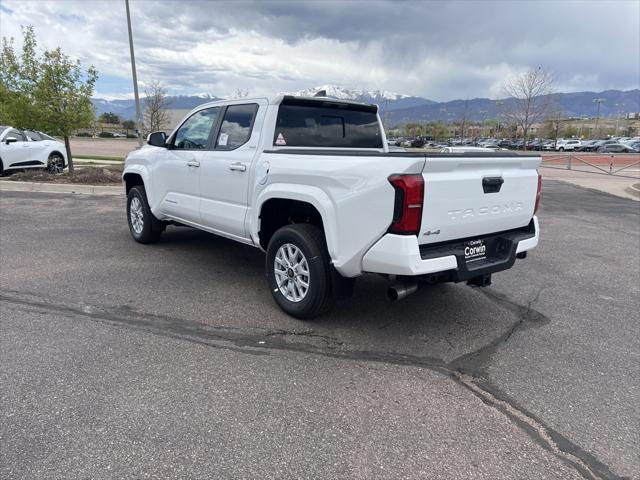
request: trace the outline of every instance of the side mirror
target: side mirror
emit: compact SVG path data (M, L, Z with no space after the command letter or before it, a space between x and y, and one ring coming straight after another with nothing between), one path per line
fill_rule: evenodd
M17 142L19 140L15 137L9 137L5 138L5 142L8 146L8 144Z
M165 132L161 131L156 131L158 132L153 132L148 135L147 139L147 143L150 145L160 147L166 147L166 141L167 137Z

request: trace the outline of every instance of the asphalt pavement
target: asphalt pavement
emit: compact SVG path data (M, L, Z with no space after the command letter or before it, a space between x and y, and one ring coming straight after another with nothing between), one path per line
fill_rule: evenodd
M305 323L285 316L271 299L264 276L264 256L259 250L187 228L170 227L158 245L138 245L128 236L123 197L11 192L0 193L0 477L4 479L100 478L356 478L523 479L640 478L640 325L640 204L632 201L549 180L544 186L540 220L542 235L540 246L511 270L494 276L493 286L481 289L455 283L428 287L395 305L384 301L385 279L368 275L357 281L354 298L339 302L327 316Z

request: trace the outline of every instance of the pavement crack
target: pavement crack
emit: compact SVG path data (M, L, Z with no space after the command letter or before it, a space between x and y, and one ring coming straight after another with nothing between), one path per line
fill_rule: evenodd
M575 469L586 479L590 480L621 479L625 478L613 473L610 468L557 432L552 429L517 405L494 387L480 384L477 379L467 374L455 373L453 379L471 391L487 405L497 410L507 417L524 431L541 446L552 453L558 458Z
M490 342L471 352L462 355L448 363L456 370L467 373L481 374L484 367L492 357L500 345L506 342L520 329L532 327L538 327L549 323L550 319L532 307L539 299L541 294L545 287L541 287L537 292L533 299L529 301L526 305L521 305L509 299L506 296L486 288L479 289L488 299L515 314L517 319L503 334L495 338Z
M270 351L284 351L317 355L329 358L372 362L425 369L444 375L470 391L485 404L499 411L512 423L537 443L574 468L587 480L620 479L607 466L520 407L506 395L476 376L478 365L519 328L528 322L538 322L549 321L532 307L539 297L541 290L525 307L518 305L495 293L486 294L519 313L519 319L508 331L486 346L469 355L459 357L448 363L438 358L391 352L343 349L343 344L332 337L316 333L312 330L301 331L273 330L252 333L244 331L211 326L190 320L138 313L130 309L100 309L85 305L80 307L57 304L31 296L0 294L0 300L19 308L34 312L47 311L61 316L88 318L99 323L143 331L153 334L244 354L259 355L270 355ZM289 341L290 337L319 338L324 342L320 345Z

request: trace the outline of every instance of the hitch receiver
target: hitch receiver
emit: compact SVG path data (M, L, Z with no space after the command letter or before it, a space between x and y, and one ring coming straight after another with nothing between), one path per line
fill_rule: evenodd
M491 284L491 273L486 273L475 277L473 277L467 281L467 284L471 286L482 287L490 286Z

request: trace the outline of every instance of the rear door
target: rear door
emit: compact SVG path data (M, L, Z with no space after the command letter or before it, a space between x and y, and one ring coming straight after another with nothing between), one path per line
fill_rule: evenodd
M220 107L211 107L197 111L187 118L169 140L167 148L157 148L157 153L155 157L153 178L155 190L159 197L159 213L191 223L200 224L200 188L199 184L200 166L211 145L211 135L217 122Z
M29 160L38 161L42 162L46 164L48 160L48 153L50 149L50 142L44 140L38 132L26 130L23 133L27 136L30 141L28 143L29 156Z
M238 237L248 238L244 225L248 206L248 190L252 164L257 154L262 120L267 104L266 100L245 102L226 106L221 115L221 121L212 144L212 148L200 163L200 215L203 225L211 229Z
M419 243L427 244L479 236L526 226L532 218L535 205L538 181L537 169L541 162L540 157L528 156L494 157L467 154L431 157L427 156L423 173L424 183L424 204Z

